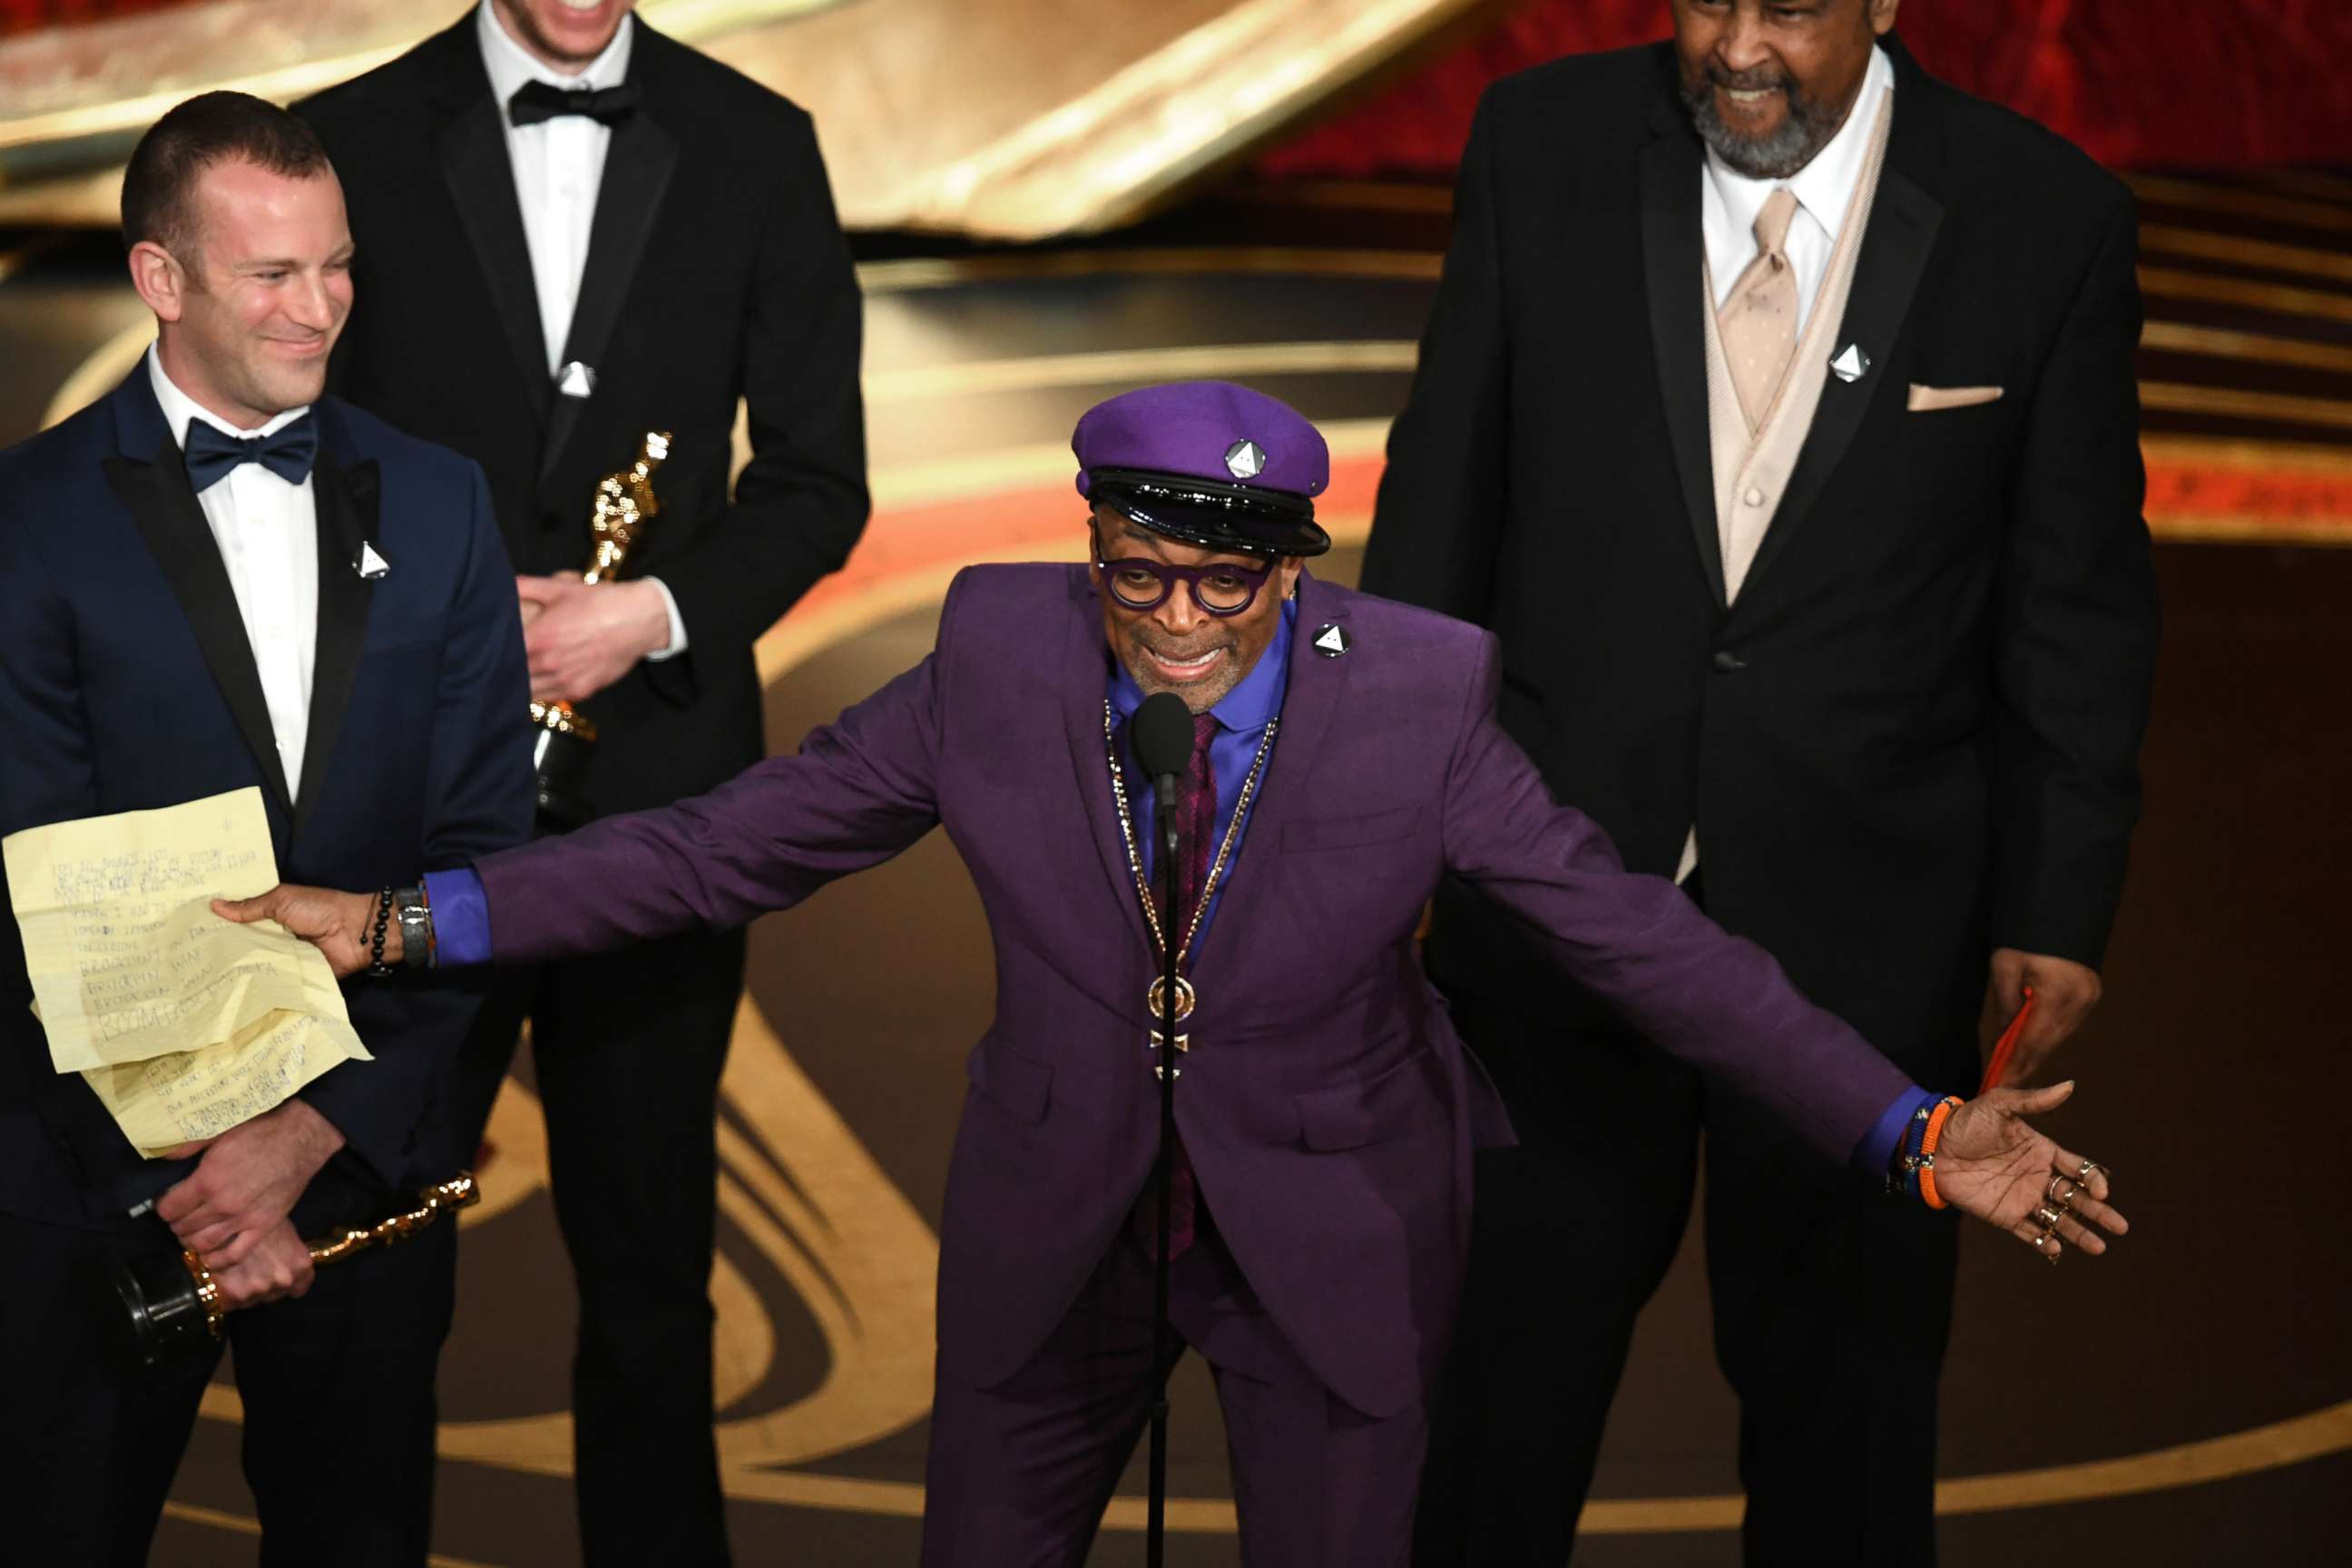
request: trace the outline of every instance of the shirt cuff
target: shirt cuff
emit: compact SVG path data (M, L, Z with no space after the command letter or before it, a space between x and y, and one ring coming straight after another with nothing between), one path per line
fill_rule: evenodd
M1923 1107L1931 1108L1945 1098L1913 1086L1897 1096L1876 1120L1854 1149L1850 1159L1856 1167L1875 1175L1885 1176L1890 1170L1910 1121ZM445 954L448 946L446 935L442 939Z
M641 580L651 584L659 593L667 615L669 637L667 646L645 656L649 661L659 662L675 657L688 650L688 634L675 597L666 584L658 577L648 577Z
M422 878L433 921L437 965L444 967L488 963L493 957L486 893L478 875L470 867L452 870L427 873Z

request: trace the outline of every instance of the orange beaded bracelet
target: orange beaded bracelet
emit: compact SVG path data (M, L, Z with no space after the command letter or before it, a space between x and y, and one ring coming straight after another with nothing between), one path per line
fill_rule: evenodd
M1930 1207L1939 1209L1948 1206L1937 1192L1934 1177L1934 1155L1943 1129L1951 1113L1963 1103L1958 1097L1947 1097L1931 1112L1922 1141L1918 1177L1921 1195Z

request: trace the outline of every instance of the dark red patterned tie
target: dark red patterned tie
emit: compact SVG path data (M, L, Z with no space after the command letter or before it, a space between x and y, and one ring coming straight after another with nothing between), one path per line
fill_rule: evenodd
M1193 742L1188 769L1178 784L1174 809L1181 835L1182 857L1178 865L1177 909L1172 916L1163 909L1161 924L1167 941L1181 944L1208 875L1215 846L1216 790L1209 747L1218 727L1214 715L1201 712L1193 717ZM1171 1150L1170 1250L1171 1259L1188 1251L1195 1237L1197 1187L1193 1169L1180 1137ZM1133 1215L1134 1230L1139 1241L1150 1251L1155 1237L1157 1187L1148 1186ZM1180 1036L1187 1026L1177 1024Z

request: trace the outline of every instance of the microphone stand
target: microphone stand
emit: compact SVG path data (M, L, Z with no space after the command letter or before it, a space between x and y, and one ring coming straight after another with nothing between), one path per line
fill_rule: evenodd
M1172 1361L1170 1352L1173 1335L1170 1318L1172 1158L1176 1137L1173 1104L1178 1070L1176 1044L1180 1019L1177 974L1183 912L1177 910L1179 834L1175 812L1175 778L1171 775L1157 780L1157 812L1161 850L1165 939L1160 1013L1159 1020L1160 1130L1155 1181L1158 1224L1156 1227L1153 1396L1150 1408L1150 1472L1146 1546L1148 1568L1162 1568L1164 1558L1169 1403L1168 1385Z

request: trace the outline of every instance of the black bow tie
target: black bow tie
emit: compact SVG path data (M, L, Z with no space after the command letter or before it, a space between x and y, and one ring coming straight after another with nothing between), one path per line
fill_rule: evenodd
M562 117L575 115L588 117L608 126L634 113L640 104L641 94L637 87L631 83L603 89L566 89L535 79L517 90L509 100L508 115L515 127L529 126Z
M311 472L318 443L313 417L307 413L265 437L241 437L228 434L199 417L190 419L184 444L185 460L193 489L201 494L245 462L257 462L289 484L299 485Z

